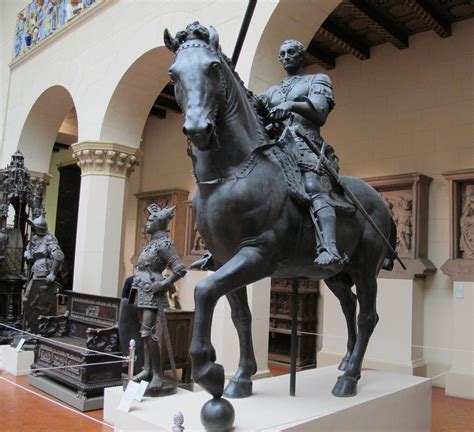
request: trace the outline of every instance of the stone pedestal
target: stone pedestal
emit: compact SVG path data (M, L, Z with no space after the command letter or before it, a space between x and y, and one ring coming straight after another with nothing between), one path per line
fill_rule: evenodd
M454 324L453 322L452 367L446 377L446 382L445 389L448 396L459 397L474 400L474 292L474 282L453 282L453 310Z
M1 351L2 359L2 366L3 370L13 375L18 376L28 375L31 369L31 365L34 361L34 351L22 351L18 352L13 348L9 346L4 346Z
M254 394L248 398L230 400L235 410L234 432L248 431L289 432L337 431L342 432L358 431L371 432L389 431L394 432L429 432L431 428L431 380L422 378L371 370L365 371L360 381L357 396L348 398L337 398L331 395L331 390L340 372L334 367L325 367L305 371L297 373L296 397L288 396L289 375L257 380L254 384ZM207 392L192 393L179 389L177 394L172 397L162 398L146 398L140 403L134 402L131 410L127 414L116 409L124 391L120 388L114 387L105 390L104 401L104 421L115 426L116 430L127 431L138 431L149 430L166 432L170 430L174 415L178 410L183 413L185 431L204 431L199 418L202 405L211 398Z
M378 279L377 309L380 319L370 340L364 360L363 367L422 376L426 373L426 363L423 357L423 298L424 279L411 280L395 279ZM346 352L347 333L345 320L339 302L326 285L322 282L323 308L323 345L321 350L318 354L318 366L322 366L339 363Z
M266 278L253 284L247 286L248 301L252 316L252 333L255 353L258 369L256 377L269 376L268 363L268 341L269 323L271 279ZM240 349L237 333L232 321L230 308L228 300L224 297L219 300L215 309L211 331L212 341L217 353L217 362L225 367L226 378L232 377L238 367ZM195 284L213 272L189 271L185 277L180 281L179 286L182 308L188 310L194 310L194 301L193 296Z
M124 203L127 179L132 169L136 165L141 154L141 150L117 144L102 142L80 142L72 145L73 155L77 160L82 172L75 257L74 285L73 289L85 293L116 297L119 289L122 242Z

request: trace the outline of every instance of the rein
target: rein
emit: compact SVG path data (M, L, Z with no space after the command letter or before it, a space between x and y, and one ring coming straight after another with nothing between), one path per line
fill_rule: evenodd
M224 178L222 177L211 180L205 181L200 181L195 174L194 170L192 170L192 175L194 179L196 184L201 185L215 185L224 183L228 181L236 181L240 179L246 178L254 168L257 163L256 159L258 155L272 147L276 145L281 147L283 143L276 140L269 143L264 144L254 149L240 165L237 174L229 177Z
M201 185L218 185L230 181L235 181L247 177L256 165L256 158L262 152L276 145L283 145L279 140L275 140L259 146L252 150L246 158L237 168L237 173L229 177L221 177L206 181L202 181L198 179L193 168L192 176L196 184ZM212 150L217 152L220 148L220 144L216 129L217 120L220 112L228 107L229 101L229 93L227 83L223 72L221 69L220 78L221 89L219 98L212 115L212 120L214 123L214 129L212 137L213 142ZM175 59L180 51L192 48L202 48L207 49L211 54L216 54L222 66L229 67L226 60L220 51L213 48L206 43L200 42L192 42L181 45L175 52ZM194 167L196 159L190 138L188 136L187 141L187 154L192 159ZM185 116L187 114L182 110Z

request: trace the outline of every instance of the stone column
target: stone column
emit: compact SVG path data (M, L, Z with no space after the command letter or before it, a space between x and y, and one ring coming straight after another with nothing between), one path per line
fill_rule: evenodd
M142 155L141 149L108 142L92 141L86 141L72 145L73 155L82 171L75 257L74 290L99 295L116 297L119 290L120 270L122 247L124 204L127 180L131 172L137 164Z

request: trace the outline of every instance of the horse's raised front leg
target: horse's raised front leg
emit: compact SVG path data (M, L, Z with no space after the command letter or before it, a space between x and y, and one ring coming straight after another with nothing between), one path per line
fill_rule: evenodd
M347 351L338 368L340 371L346 371L349 365L349 361L356 343L357 334L356 315L357 297L352 293L351 288L353 286L353 282L350 276L346 273L341 273L324 281L338 299L345 317L348 332Z
M213 274L199 282L195 288L195 316L193 336L190 351L193 367L193 379L216 398L222 396L224 387L224 370L222 366L215 363L213 356L214 350L211 343L210 335L213 312L219 298L230 293L236 289L261 279L271 274L270 254L265 254L257 247L248 246L239 250L236 255Z
M252 395L252 375L256 373L257 367L254 353L252 337L252 319L250 309L248 305L246 286L227 294L227 298L231 307L231 313L232 319L238 333L240 349L239 367L225 389L224 396L231 398L243 398Z
M341 397L347 397L357 395L357 383L360 377L363 359L368 345L369 340L378 321L378 317L376 309L377 282L375 276L364 280L356 281L357 293L360 309L359 314L357 318L358 332L355 346L344 374L338 378L337 382L332 391L333 395Z

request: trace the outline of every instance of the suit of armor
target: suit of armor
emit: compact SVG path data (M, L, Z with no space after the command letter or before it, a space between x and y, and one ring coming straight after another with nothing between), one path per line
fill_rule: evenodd
M174 282L183 277L186 273L185 267L178 255L174 246L169 237L168 228L169 223L174 214L174 207L170 208L160 209L155 203L147 207L150 214L147 222L146 229L147 233L151 234L151 240L143 249L139 257L132 285L132 296L136 298L136 305L140 312L140 320L141 326L140 333L144 343L144 369L133 379L137 381L146 380L150 382L147 388L150 393L159 394L165 384L160 359L160 346L156 331L156 326L159 309L163 312L164 308L169 306L166 292L172 288ZM172 272L164 279L162 272L167 268Z

